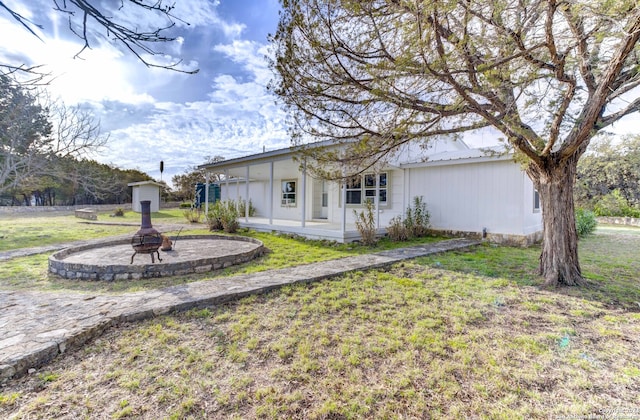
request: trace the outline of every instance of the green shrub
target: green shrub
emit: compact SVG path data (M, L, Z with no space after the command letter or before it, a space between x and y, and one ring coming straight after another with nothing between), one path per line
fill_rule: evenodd
M377 232L375 224L375 220L372 201L366 200L364 210L358 213L354 208L355 221L356 227L361 236L361 241L363 245L370 246L374 245L376 242L376 234Z
M240 199L237 206L239 215L240 217L244 217L245 215L246 208L245 201L241 199ZM249 199L249 217L253 217L256 213L256 209L253 205L251 199Z
M406 209L404 221L403 222L409 238L414 237L423 237L427 235L429 227L430 215L423 200L423 196L415 196L413 199L413 204Z
M407 208L405 212L404 218L397 216L393 218L387 228L387 233L390 239L394 241L400 241L427 236L430 224L430 214L427 209L422 196L414 196L412 205Z
M206 221L211 231L218 230L223 230L228 233L235 233L239 227L239 223L238 218L239 218L238 205L234 200L225 200L223 201L218 201L209 207L209 211L206 217Z
M595 231L597 224L595 213L591 211L580 208L576 212L575 218L576 220L576 228L578 236L581 237L587 236Z
M640 218L640 209L637 208L630 205L627 200L622 194L620 190L616 189L603 197L595 203L594 208L595 215L599 216L620 217L629 217Z
M389 237L392 241L405 241L409 239L409 233L407 229L401 216L397 216L392 218L387 229L387 233Z
M195 208L191 208L189 209L184 211L183 214L187 221L191 223L199 223L202 217L202 211L199 209Z
M210 231L218 231L223 229L222 221L223 207L224 206L222 201L216 201L213 205L209 206L209 211L205 218L208 225Z
M182 202L179 207L182 208L191 208L193 205L193 203L191 202Z
M239 217L238 207L234 200L226 200L220 202L221 209L220 216L220 222L224 231L228 233L232 233L236 232L239 226L238 216Z

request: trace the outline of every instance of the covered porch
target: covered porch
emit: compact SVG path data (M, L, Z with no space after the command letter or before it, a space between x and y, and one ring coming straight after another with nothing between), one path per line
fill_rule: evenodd
M304 225L299 221L280 219L272 219L261 217L243 217L241 216L239 220L241 227L252 229L261 232L276 232L301 236L311 239L329 240L346 243L362 239L359 233L354 225L348 224L344 232L341 223L332 223L320 220L306 220ZM384 235L385 229L378 229L378 235Z
M307 173L305 163L295 160L292 149L284 149L200 166L207 171L207 184L210 183L210 173L217 174L215 183L220 186L221 200L231 200L244 203L244 212L239 216L240 226L260 231L269 232L273 231L297 235L313 239L325 239L340 242L350 242L361 239L355 224L352 206L347 206L347 192L344 183L313 178ZM209 202L207 197L204 211L208 211ZM384 234L385 229L379 229L379 234ZM250 214L250 204L255 213Z

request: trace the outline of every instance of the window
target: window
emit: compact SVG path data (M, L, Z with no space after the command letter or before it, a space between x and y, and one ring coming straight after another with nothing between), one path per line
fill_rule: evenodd
M365 175L354 177L347 181L346 188L346 204L357 205L363 204L364 200L375 202L376 192L376 174L363 174ZM379 181L379 205L387 205L387 180L388 178L386 173L377 174Z
M283 180L281 183L282 194L281 201L281 205L287 207L296 206L296 180Z
M533 201L533 211L535 212L539 212L540 210L540 199L539 192L535 189L534 188Z

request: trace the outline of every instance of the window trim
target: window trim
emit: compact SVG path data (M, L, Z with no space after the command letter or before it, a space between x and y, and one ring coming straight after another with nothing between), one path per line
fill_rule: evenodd
M346 203L347 207L353 207L355 208L364 206L365 200L376 197L375 190L376 192L375 175L380 181L378 186L379 194L381 197L384 193L385 201L380 200L378 204L380 208L386 208L390 207L389 196L389 184L390 175L388 171L375 173L374 172L364 173L357 176L359 179L359 188L349 188L350 184L354 186L355 182L347 180L345 185L346 191ZM349 202L349 192L360 192L360 202ZM374 184L367 186L367 177L370 177L374 175ZM368 191L374 193L371 195L367 195ZM383 185L381 178L384 177L384 183Z
M538 190L534 188L533 190L532 199L532 207L533 213L538 213L541 211L541 207L540 196Z
M296 207L298 202L297 197L297 179L282 179L280 183L281 188L280 189L280 199L281 207L289 208ZM285 185L290 183L294 184L293 185L293 191L285 191L286 186ZM293 202L290 202L291 198L288 196L293 196Z

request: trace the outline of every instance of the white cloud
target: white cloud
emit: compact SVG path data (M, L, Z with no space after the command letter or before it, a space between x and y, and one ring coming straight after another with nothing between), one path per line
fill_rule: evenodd
M268 46L253 41L243 40L235 40L230 44L220 44L213 47L213 51L222 52L231 60L242 65L248 71L254 74L257 82L266 86L272 76L272 74L268 67L267 57L269 53Z
M13 0L5 0L25 16L33 18L46 26L44 32L39 34L44 42L18 26L6 13L0 13L0 62L46 64L45 70L56 76L49 87L54 96L60 96L69 106L78 103L90 107L102 122L103 132L111 134L108 148L96 159L125 168L137 168L159 178L159 160L165 161L164 181L169 181L170 177L204 161L207 156L220 155L231 158L268 149L287 147L289 143L282 111L275 106L274 99L264 88L272 75L266 61L267 45L239 38L246 34L247 25L231 19L224 19L216 12L219 1L203 0L182 0L176 3L175 15L189 23L176 22L178 42L162 45L165 56L144 56L160 63L171 63L184 55L188 68L200 66L204 71L195 76L145 67L131 53L124 51L106 37L92 38L92 48L84 51L80 60L72 58L82 49L82 43L68 30L66 17L52 10L52 0L32 0L25 6ZM140 22L142 28L165 23L160 19L133 13L126 16L129 22ZM238 10L237 18L242 19L242 12Z

